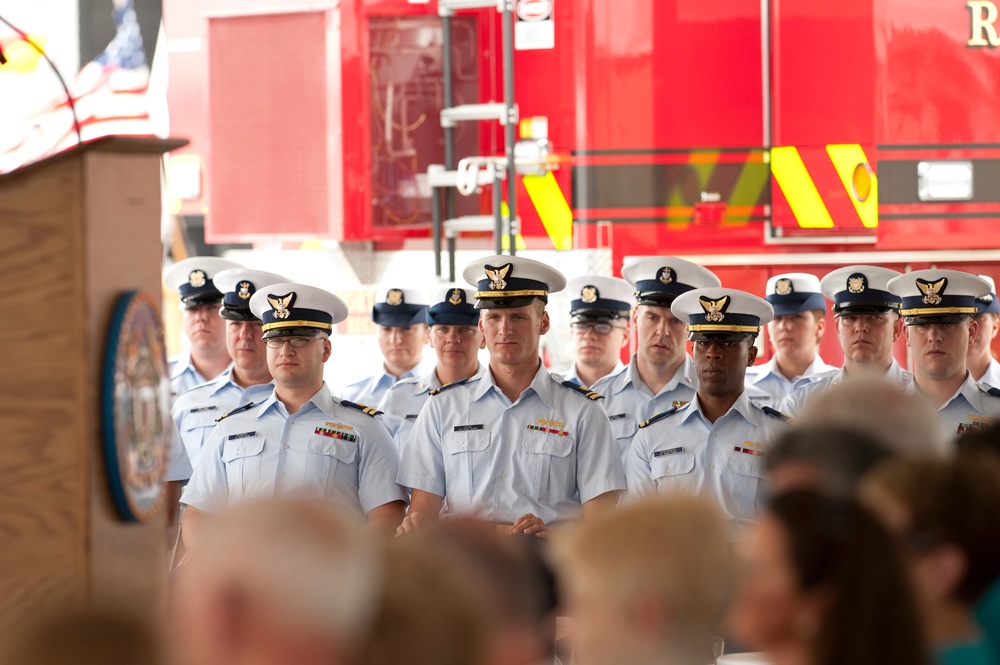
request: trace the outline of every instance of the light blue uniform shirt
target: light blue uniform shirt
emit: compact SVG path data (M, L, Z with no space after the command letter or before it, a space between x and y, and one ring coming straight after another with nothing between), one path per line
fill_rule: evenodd
M761 365L748 368L746 373L745 384L747 390L752 399L764 406L769 406L777 409L784 398L794 390L815 380L821 376L839 369L824 362L818 353L805 372L791 380L784 377L778 368L776 357Z
M383 414L383 424L395 441L401 456L413 425L422 407L429 397L431 391L442 387L435 369L419 377L402 379L391 386L383 398L378 408ZM479 365L477 375L485 370L483 366Z
M964 433L988 428L1000 418L1000 398L988 393L990 386L983 384L978 384L967 370L965 380L953 396L937 410L938 417L947 434L956 438ZM915 382L910 385L909 391L916 391L917 387Z
M572 381L584 387L590 387L585 385L579 376L576 363L567 371L560 374L564 377L564 379ZM620 372L625 367L621 360L618 360L614 368L609 372L608 376ZM595 384L600 382L604 377L601 378Z
M837 385L847 377L844 367L815 378L813 381L795 389L781 402L779 410L789 416L796 418L801 414L802 410L809 401L831 387ZM900 388L906 388L913 382L913 375L900 367L894 358L883 376L884 380Z
M611 374L597 382L591 389L604 396L603 405L611 423L623 464L634 436L641 422L674 406L682 406L694 398L698 385L692 359L687 355L668 383L654 396L650 389L643 383L636 368L636 357L633 355L631 363L618 372Z
M210 381L194 387L176 398L171 413L175 425L171 455L171 463L166 480L171 481L187 480L191 477L192 469L197 463L203 444L216 424L216 419L224 414L249 402L260 403L273 389L273 383L251 386L245 389L232 380L233 365L229 366L222 374Z
M494 523L510 524L530 512L549 525L580 517L582 504L607 492L625 489L624 474L606 413L577 389L562 386L562 378L540 366L529 387L512 403L496 385L489 370L460 385L449 388L430 398L421 410L402 456L398 484L445 497L448 514L470 514Z
M189 353L182 353L168 359L168 371L172 393L175 398L190 389L207 381L196 369L193 364Z
M639 430L634 439L626 461L629 500L656 494L665 494L678 491L703 494L714 498L729 519L738 524L754 518L766 497L766 482L764 478L764 455L772 442L788 426L781 418L767 414L744 391L728 412L712 423L704 416L697 397L685 407Z
M180 501L210 513L223 512L228 506L252 497L299 494L332 499L362 516L373 509L393 501L406 501L406 494L395 482L399 456L385 428L375 419L355 409L341 405L324 385L296 414L290 414L272 391L260 405L219 422L210 435Z
M413 368L405 372L397 378L386 371L383 364L381 372L352 383L341 390L340 397L346 400L373 407L380 403L391 386L400 380L419 377L431 370L437 363L429 358L424 358Z
M979 380L979 383L985 383L991 387L1000 388L1000 363L994 358L991 359L986 371Z

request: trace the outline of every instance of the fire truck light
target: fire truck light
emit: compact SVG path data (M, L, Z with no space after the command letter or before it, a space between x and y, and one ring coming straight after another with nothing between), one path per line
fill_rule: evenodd
M855 167L852 177L852 183L854 194L858 201L863 203L869 198L872 188L872 176L871 169L868 163L862 162Z
M969 161L925 161L919 163L917 167L918 183L918 198L922 201L967 201L973 199L973 164Z

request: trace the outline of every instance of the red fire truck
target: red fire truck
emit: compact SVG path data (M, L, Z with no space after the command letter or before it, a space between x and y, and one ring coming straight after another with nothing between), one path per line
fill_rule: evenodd
M514 179L520 240L528 249L610 250L616 273L627 255L674 254L693 257L718 272L724 283L759 291L775 272L804 271L819 274L848 263L873 263L904 270L940 265L1000 277L1000 45L997 4L990 0L644 0L499 0L490 7L457 10L448 27L447 63L438 0L356 0L297 2L175 0L163 6L170 53L171 132L193 139L178 167L201 183L175 204L180 215L204 216L208 242L294 241L323 238L387 249L428 248L432 227L426 169L446 161L441 115L446 77L454 104L504 100L503 23L545 23L549 44L513 52L514 98L519 119L544 118L547 136L558 166L545 181ZM454 127L454 156L505 156L504 124L482 122ZM459 198L459 211L490 214L492 201L488 186L479 197ZM457 239L460 246L492 246L482 234ZM841 355L831 334L822 351L831 362Z

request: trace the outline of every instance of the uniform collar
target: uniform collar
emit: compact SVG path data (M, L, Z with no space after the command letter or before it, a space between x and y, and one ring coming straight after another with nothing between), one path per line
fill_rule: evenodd
M320 410L329 417L334 417L334 410L335 406L338 402L332 395L325 381L321 387L299 410L295 415L310 411L314 408ZM271 408L283 409L284 406L277 397L275 390L271 390L267 397L254 412L256 417L262 416L265 412Z
M531 382L518 399L525 396L529 391L534 391L550 410L553 405L552 392L553 380L543 362L539 362L539 367ZM480 380L473 390L472 401L478 400L491 390L495 390L498 394L503 395L502 391L496 384L491 371L486 366L479 376Z
M743 390L730 410L720 418L727 418L734 412L740 415L743 419L751 424L755 425L759 424L755 407L754 407L746 390ZM685 424L692 419L695 415L707 424L711 424L703 412L700 405L700 399L697 392L689 404L684 408L685 410L681 418L681 422Z
M983 391L972 377L970 372L966 369L966 376L964 381L954 395L937 410L941 412L961 396L979 415L984 413L982 398Z
M682 384L687 386L694 390L698 387L693 362L690 356L685 354L684 361L678 368L671 379L657 394L662 394L672 391ZM620 392L627 388L630 384L634 384L637 388L645 386L639 375L635 355L633 355L629 364L625 369L620 378L613 380L611 385L614 393Z
M189 371L193 373L198 380L198 383L204 383L205 379L196 369L192 361L190 353L183 353L176 357L176 363L170 376L170 380L174 380Z
M777 366L777 360L775 355L769 361L750 370L757 370L752 373L753 377L751 383L755 384L760 382L770 375L774 375L775 377L784 381L789 381L780 372ZM814 359L801 375L793 378L790 382L794 384L803 379L810 378L836 368L824 362L818 352L814 357Z

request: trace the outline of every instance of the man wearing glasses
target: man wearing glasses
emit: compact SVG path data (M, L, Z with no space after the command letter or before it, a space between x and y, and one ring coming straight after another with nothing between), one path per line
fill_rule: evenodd
M893 345L903 332L903 322L899 314L901 299L889 291L888 282L902 274L886 268L864 265L852 265L832 271L821 280L821 290L826 297L834 303L834 322L844 356L843 367L791 392L781 403L780 410L794 418L798 416L808 401L824 390L843 381L846 376L870 375L878 377L902 388L912 383L913 375L902 369L893 357Z
M485 348L485 340L478 326L479 312L474 305L474 293L471 289L448 287L436 293L433 303L426 311L426 321L430 329L430 343L438 358L436 366L425 375L401 380L391 386L379 406L383 414L383 422L396 442L401 456L413 424L426 400L446 385L461 382L479 373L483 368L478 359L479 350Z
M374 417L378 411L334 398L323 381L323 366L333 352L329 338L333 325L347 318L347 306L339 297L317 288L282 282L256 292L250 300L251 311L262 320L268 367L274 380L274 390L259 403L232 412L215 427L180 501L188 506L183 519L184 541L190 551L197 547L199 528L205 528L209 515L223 513L228 506L251 497L294 494L314 495L340 503L351 511L393 529L402 521L406 495L395 482L399 456L388 432Z
M760 406L751 400L744 387L745 370L755 361L757 350L753 343L762 326L773 318L773 308L766 300L745 292L731 289L710 288L691 291L678 297L671 306L673 316L688 323L689 339L694 342L693 362L699 382L695 398L685 406L672 408L643 422L627 456L626 471L629 497L676 492L699 493L714 497L732 524L738 524L753 518L765 493L763 458L770 443L786 426L784 417L774 409Z
M620 358L621 350L628 342L628 324L632 295L632 286L620 278L598 276L585 276L569 279L566 290L571 294L571 327L575 356L575 362L571 369L563 374L564 378L585 387L593 386L599 379L625 368Z
M606 397L604 405L612 426L623 461L640 422L655 414L687 403L694 395L698 385L691 359L687 353L686 322L675 317L670 310L671 302L681 294L697 288L722 286L719 278L707 269L695 263L674 257L665 256L645 258L628 264L622 270L623 277L633 288L637 306L632 311L632 321L636 329L638 348L629 365L596 382L592 389Z

